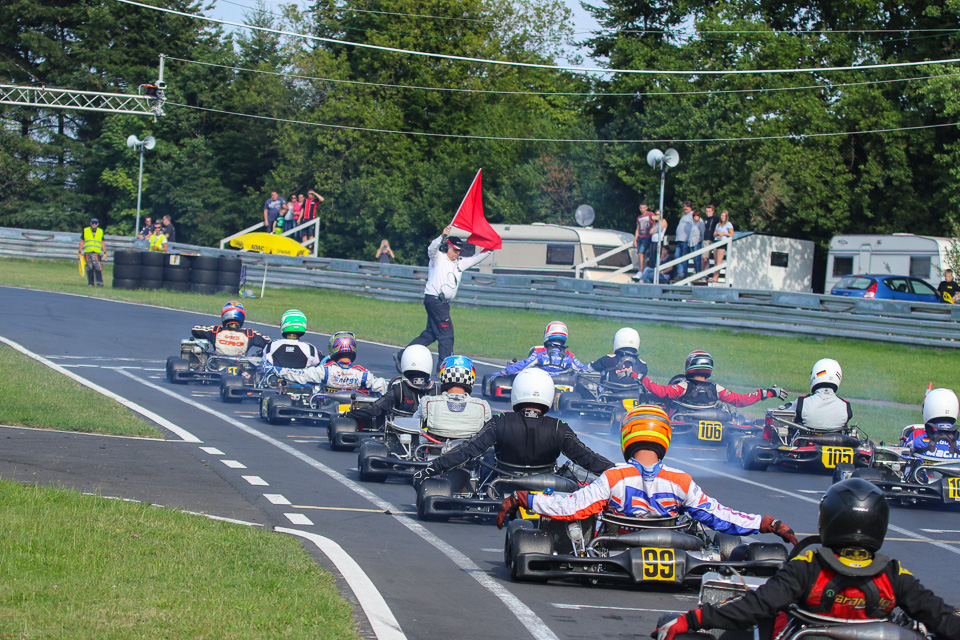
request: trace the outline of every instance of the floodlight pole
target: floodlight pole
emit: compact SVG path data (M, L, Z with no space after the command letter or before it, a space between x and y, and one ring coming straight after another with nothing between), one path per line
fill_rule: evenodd
M659 219L656 223L658 226L657 230L658 236L657 252L654 276L654 284L659 284L659 270L661 262L661 250L664 235L662 225L665 213L664 208L665 177L667 168L663 159L660 160L661 176L660 188L659 209L661 214Z
M137 198L136 221L133 236L136 237L140 229L139 224L140 220L141 206L142 184L144 149L145 143L142 141L137 144L140 152L139 163L138 192Z

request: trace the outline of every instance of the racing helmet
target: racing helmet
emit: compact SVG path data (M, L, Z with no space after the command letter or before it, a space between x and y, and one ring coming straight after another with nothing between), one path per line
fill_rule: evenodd
M221 325L226 326L230 323L236 323L238 328L243 325L245 318L245 314L243 306L239 301L230 301L224 305L221 312Z
M555 389L553 379L548 372L538 368L528 368L518 373L514 379L511 391L511 404L515 410L521 405L527 404L538 405L546 413L554 403Z
M923 417L924 423L936 423L939 429L946 430L954 430L958 428L957 421L959 411L958 398L954 391L944 388L940 388L929 391L923 401ZM944 423L952 425L952 429L945 428Z
M430 377L433 370L433 356L429 349L422 345L410 345L404 349L400 362L402 374L409 384L416 389L423 390L429 388L432 383Z
M622 349L631 349L634 354L638 353L640 345L640 337L638 331L632 328L625 327L618 330L615 335L613 341L613 351L616 352Z
M297 338L301 337L306 332L307 322L305 315L302 311L295 309L290 309L282 314L280 326L281 334L285 336L292 333Z
M476 379L476 372L472 360L464 356L454 355L444 359L439 368L439 379L442 391L446 391L453 386L459 386L465 388L467 393L471 393L474 384Z
M847 547L859 547L875 553L882 545L887 529L889 518L889 507L881 489L863 478L850 478L832 485L826 492L820 501L819 514L819 531L822 545L837 551Z
M832 386L835 392L839 388L842 378L842 369L837 361L829 358L825 358L817 361L813 366L810 378L810 388L812 393L817 387L825 385Z
M621 445L625 461L629 461L638 450L645 449L654 451L661 460L665 457L672 437L672 431L669 418L663 409L657 405L636 405L621 419Z
M565 323L558 321L551 321L546 327L544 333L544 346L552 346L563 347L566 343L568 336L568 329Z
M687 355L685 362L685 376L689 378L693 376L698 375L708 378L712 373L714 366L713 358L708 352L701 350L694 350Z
M357 354L357 344L356 339L353 333L349 331L341 331L332 335L329 342L329 358L334 361L347 357L352 363L355 359Z

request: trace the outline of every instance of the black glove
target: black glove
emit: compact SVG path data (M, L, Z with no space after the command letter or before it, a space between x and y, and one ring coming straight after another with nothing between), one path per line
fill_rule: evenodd
M764 391L765 398L778 398L782 400L786 399L788 394L786 390L781 388L777 386L774 386Z
M425 479L439 474L439 470L431 465L428 466L416 471L413 476L413 486L418 489L420 485Z

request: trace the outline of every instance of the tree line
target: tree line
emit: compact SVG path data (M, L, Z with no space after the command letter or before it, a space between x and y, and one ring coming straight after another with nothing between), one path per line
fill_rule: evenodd
M736 228L814 240L822 250L832 234L908 232L956 236L960 201L960 65L900 66L832 72L689 75L592 74L411 55L363 45L464 57L552 65L575 48L603 68L710 71L861 66L958 58L959 6L952 0L795 1L611 0L590 9L601 29L592 34L573 34L569 9L559 0L319 1L303 12L292 6L250 8L245 22L266 29L225 31L219 24L105 0L8 0L0 5L0 77L8 84L129 93L156 79L159 56L165 54L166 115L157 118L0 105L0 226L78 230L92 215L101 219L108 233L133 234L137 191L137 151L125 147L127 135L155 135L159 144L145 157L143 210L155 216L171 214L183 241L207 245L262 219L263 200L275 189L284 197L313 188L324 196L320 252L327 256L370 259L382 238L389 238L400 262L422 262L424 243L448 223L477 169L483 166L485 211L493 223L571 222L578 204L591 204L598 214L595 226L633 230L639 200L657 201L660 175L644 161L649 149L675 147L682 163L668 174L665 207L672 229L684 200L730 210ZM200 16L206 3L195 0L154 0L153 5Z

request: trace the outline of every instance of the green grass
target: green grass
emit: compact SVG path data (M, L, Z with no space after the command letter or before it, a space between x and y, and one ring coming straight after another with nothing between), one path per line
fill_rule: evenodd
M50 368L7 346L0 345L0 399L0 424L94 433L163 438L161 431L116 402L62 375L54 373Z
M710 350L716 361L715 381L737 391L779 384L795 395L808 391L810 367L823 356L839 360L845 373L841 392L846 397L882 400L918 405L929 381L936 387L958 387L956 371L960 371L960 351L830 338L817 339L774 336L688 326L680 319L673 325L647 323L636 325L642 340L641 356L649 363L651 378L662 383L681 370L686 353L696 348ZM243 300L249 319L276 325L283 310L296 307L306 312L311 330L328 333L345 329L354 330L359 338L401 345L419 333L426 322L422 304L385 301L327 290L269 289L264 299ZM586 363L610 351L612 336L624 323L575 314L547 314L524 311L468 308L455 304L452 313L457 333L456 350L466 355L498 359L525 356L530 346L540 342L546 321L563 319L570 328L570 348ZM108 264L104 275L109 287L92 291L77 273L75 263L5 259L0 277L0 284L59 291L166 306L217 315L227 296L205 296L167 291L125 291L109 289L112 266ZM894 412L874 411L855 405L859 423L872 434L882 428L887 438L886 424L900 418Z
M81 495L70 491L24 486L0 479L0 503L3 507L0 535L0 638L68 638L72 640L128 640L138 638L244 639L279 638L356 638L349 605L339 597L331 575L320 568L295 538L146 505Z

